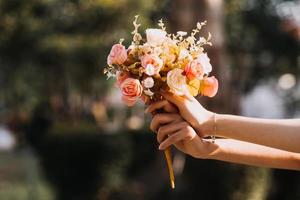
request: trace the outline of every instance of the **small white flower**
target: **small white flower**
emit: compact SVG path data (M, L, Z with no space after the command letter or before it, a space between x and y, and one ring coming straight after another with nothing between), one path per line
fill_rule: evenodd
M152 88L154 85L154 81L152 77L148 77L142 81L143 86L146 88Z
M144 93L149 96L153 96L154 94L149 88L148 90L144 90Z
M210 64L210 60L206 53L202 53L197 57L199 58L197 58L203 69L204 73L208 75L212 70L212 65Z
M162 44L166 37L167 32L160 29L147 29L146 32L147 43L152 46L158 46Z
M178 31L177 33L179 36L183 36L187 35L187 32L182 31Z
M187 57L190 58L191 58L191 55L190 55L188 50L187 49L184 49L180 50L180 52L178 58L180 60L181 60Z
M191 44L194 44L195 42L195 38L191 36L190 35L187 39L186 37L186 41Z
M152 64L148 64L145 69L145 73L150 76L153 76L155 73L155 69L153 65Z
M203 37L199 37L199 39L197 43L200 44L205 44L206 43L206 39Z

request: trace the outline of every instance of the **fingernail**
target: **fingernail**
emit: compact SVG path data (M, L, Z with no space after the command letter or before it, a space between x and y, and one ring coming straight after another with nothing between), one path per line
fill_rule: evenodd
M144 113L148 113L148 109L147 107L144 111Z
M159 145L159 150L163 150L162 145Z

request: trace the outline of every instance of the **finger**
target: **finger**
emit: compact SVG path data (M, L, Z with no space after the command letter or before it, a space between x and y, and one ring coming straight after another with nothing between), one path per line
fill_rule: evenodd
M187 137L188 133L188 132L185 131L181 129L181 130L178 131L169 137L160 144L159 147L160 150L163 150L174 144L179 142L179 141L183 140Z
M162 126L158 129L157 139L158 143L160 143L167 137L173 134L181 129L186 126L187 126L187 122L183 121L181 122L175 122Z
M173 94L169 92L161 92L162 96L170 102L177 106L178 107L180 107L181 104L187 100L192 101L196 101L194 100L198 101L189 93L186 93L182 96L180 96Z
M178 107L182 106L181 105L185 100L186 99L180 96L175 95L169 92L163 92L162 95L164 98L170 102Z
M172 113L178 112L176 107L166 100L163 100L155 102L150 105L149 106L145 111L147 113L151 113L155 111L156 110L163 109L165 112Z
M150 129L155 132L157 132L158 129L161 125L170 123L182 119L180 115L176 114L166 113L162 113L160 114L156 114L153 118L150 125Z
M191 92L186 92L184 95L185 98L191 101L193 101L194 97L189 93Z

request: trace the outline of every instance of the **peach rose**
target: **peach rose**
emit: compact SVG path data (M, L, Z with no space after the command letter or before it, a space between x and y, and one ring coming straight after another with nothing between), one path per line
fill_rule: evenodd
M145 69L145 73L150 76L152 76L159 73L163 65L163 61L157 56L152 54L147 54L141 57L141 64Z
M123 45L119 44L114 44L116 45L113 45L109 55L108 54L107 63L109 65L115 64L119 65L123 64L127 59L127 53L126 49Z
M122 95L122 99L125 104L129 106L133 106L142 94L143 90L143 88L139 80L137 79L132 78L128 78L124 80L120 87L121 89Z
M182 69L176 68L167 73L167 85L169 86L170 90L171 93L181 96L179 95L183 95L187 94L188 90L188 88L186 82L186 78L183 74L182 76L183 71Z
M200 93L205 96L212 97L214 97L216 94L218 90L218 80L213 76L211 77L206 77L201 81L200 88Z
M129 78L129 74L125 72L118 71L116 75L116 84L119 88L120 87L122 83L123 83L125 79Z
M189 80L192 80L198 78L196 79L201 79L203 77L204 73L203 68L201 64L197 58L196 60L194 60L187 64L184 70L185 75L186 75Z

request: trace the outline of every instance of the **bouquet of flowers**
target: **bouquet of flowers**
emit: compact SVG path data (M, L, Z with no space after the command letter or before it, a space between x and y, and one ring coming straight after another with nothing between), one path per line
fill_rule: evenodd
M189 35L187 32L179 31L175 34L168 34L162 20L158 22L159 29L146 29L146 39L137 31L140 25L137 21L139 16L135 16L135 20L133 21L134 29L132 33L133 37L131 45L127 48L122 45L123 39L117 44L113 45L107 60L108 65L103 72L109 77L116 77L116 85L121 90L122 96L122 100L127 106L132 106L140 99L146 104L162 99L161 91L168 91L176 95L184 95L189 94L193 96L200 94L205 96L212 97L217 93L218 87L218 80L213 76L208 76L212 69L209 58L204 51L204 45L212 45L210 32L206 38L201 36L197 38L197 35L206 22L197 23L196 27ZM171 187L175 187L170 149L166 149L165 154L170 175Z

